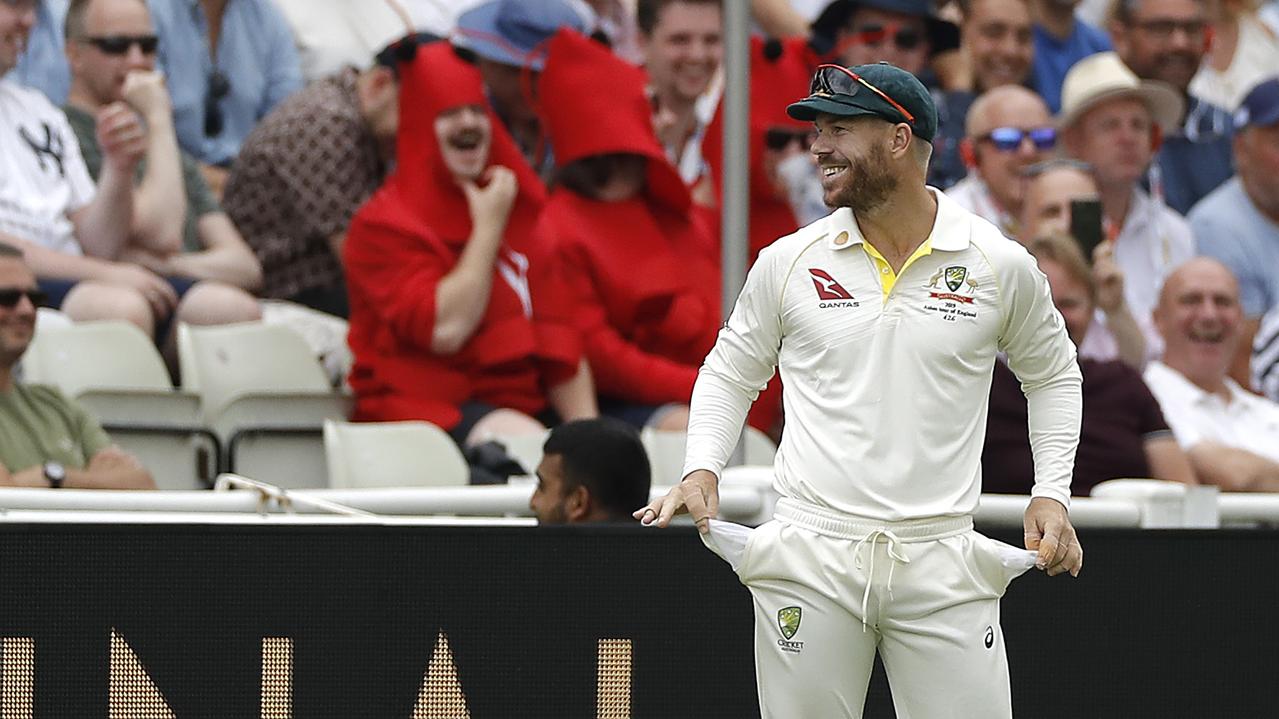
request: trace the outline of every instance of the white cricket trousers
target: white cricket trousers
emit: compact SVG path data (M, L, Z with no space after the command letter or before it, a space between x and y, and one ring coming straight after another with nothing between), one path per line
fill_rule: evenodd
M882 656L898 719L1008 719L1012 717L1008 668L999 621L999 600L1010 581L1033 566L1035 555L974 532L971 517L948 517L887 523L839 513L790 499L781 499L773 520L754 529L713 519L704 541L734 568L754 599L756 670L762 719L832 719L861 717L876 650Z

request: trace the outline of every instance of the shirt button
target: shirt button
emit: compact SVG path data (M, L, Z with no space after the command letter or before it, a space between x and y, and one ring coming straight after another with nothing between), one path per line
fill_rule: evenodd
M883 274L889 274L890 271L888 267L884 267L880 269Z

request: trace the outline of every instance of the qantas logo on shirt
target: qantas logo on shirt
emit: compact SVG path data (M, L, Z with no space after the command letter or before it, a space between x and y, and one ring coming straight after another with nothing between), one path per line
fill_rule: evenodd
M809 268L809 273L814 285L819 301L819 307L823 308L838 307L856 307L860 305L846 289L825 270L814 268Z

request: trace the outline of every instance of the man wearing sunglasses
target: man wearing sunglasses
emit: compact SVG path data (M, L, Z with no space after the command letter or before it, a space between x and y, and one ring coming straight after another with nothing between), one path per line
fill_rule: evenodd
M104 431L86 411L50 387L25 385L15 382L14 369L32 340L37 315L36 308L43 298L34 274L22 259L23 253L15 247L0 242L0 487L155 489L151 475L130 455L113 446Z
M9 80L0 81L0 176L10 181L0 183L0 241L19 247L56 305L77 319L126 318L150 332L156 314L167 314L176 300L172 288L162 278L135 265L115 261L130 238L133 212L133 173L146 148L144 130L137 114L120 105L102 109L96 117L97 137L103 152L102 170L95 187L66 116L38 92ZM3 0L0 4L0 76L12 68L22 44L35 22L35 0Z
M1056 131L1045 103L1033 92L1017 85L1006 85L986 92L972 105L967 118L967 135L960 150L969 169L968 177L947 190L947 194L963 207L995 225L1008 237L1017 238L1019 230L1016 220L1020 217L1023 194L1025 169L1050 157L1056 146Z
M1023 248L924 182L938 120L929 92L913 75L891 65L819 66L808 97L790 106L791 116L816 123L814 146L831 215L769 245L752 268L739 300L700 372L693 392L683 482L634 514L645 524L666 526L677 509L688 508L709 546L732 565L755 599L758 690L764 719L799 717L860 717L876 652L888 669L898 716L1011 718L1008 668L998 621L998 600L1011 580L1034 565L1052 575L1080 572L1084 556L1067 515L1072 467L1080 430L1081 378L1072 344L1034 260ZM1034 489L1025 517L1026 551L974 533L971 518L980 496L980 462L993 364L1000 351L1025 390L1035 466ZM781 493L774 520L752 530L716 520L718 477L735 446L747 408L777 368L782 380L787 422L778 453L774 486Z
M102 171L102 149L96 138L96 114L106 108L121 108L140 117L145 134L146 154L136 169L132 231L118 258L146 268L158 276L178 278L172 282L180 300L176 312L180 319L211 325L260 319L259 303L250 293L261 284L261 267L233 224L217 205L193 158L180 151L174 129L171 103L162 75L155 70L158 41L144 0L72 0L66 17L67 54L73 77L66 112L92 177Z

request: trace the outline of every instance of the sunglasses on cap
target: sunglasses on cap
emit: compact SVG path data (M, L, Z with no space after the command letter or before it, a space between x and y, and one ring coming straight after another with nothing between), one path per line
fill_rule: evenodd
M802 149L811 146L815 139L815 133L810 130L783 128L778 127L766 129L764 136L764 144L766 148L776 151L785 150L791 143L798 143Z
M126 35L92 36L83 38L83 42L90 44L105 54L115 56L125 55L135 44L144 55L151 55L155 53L158 47L159 39L156 34L134 36Z
M839 94L853 96L863 87L870 90L899 112L911 125L916 122L915 116L887 94L848 68L835 64L823 64L818 66L810 86L810 94L824 94L828 95Z
M1044 151L1051 150L1055 147L1057 138L1056 128L1050 127L1041 127L1028 130L1012 127L998 127L977 139L989 142L1000 152L1015 152L1020 148L1024 140L1029 138L1037 150Z
M47 301L47 294L41 290L34 288L29 289L11 288L0 288L0 307L7 309L11 309L17 306L23 296L27 297L33 306L39 307Z
M204 130L206 137L216 137L222 133L224 126L224 116L219 102L230 93L230 83L227 77L222 71L215 69L210 76L206 90L205 105Z
M915 29L891 24L885 25L869 23L857 27L851 31L846 42L853 44L872 45L879 45L891 39L897 48L903 50L911 50L919 46L923 39L920 33Z

